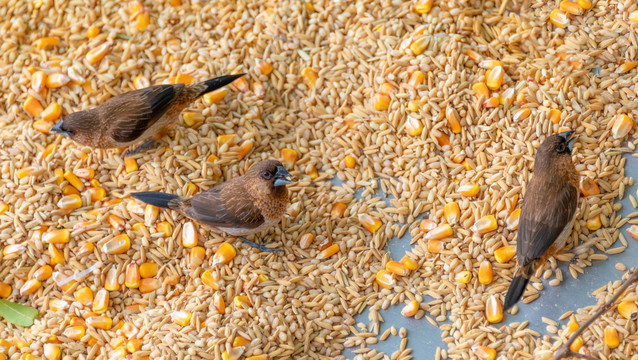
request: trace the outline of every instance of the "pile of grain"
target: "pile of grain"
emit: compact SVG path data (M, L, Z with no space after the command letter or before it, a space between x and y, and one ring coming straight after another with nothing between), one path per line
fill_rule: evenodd
M122 281L128 262L158 262L164 287L147 295L126 287L110 294L111 303L106 315L135 328L132 336L145 342L136 355L159 359L214 359L230 348L236 335L251 340L243 355L269 354L273 358L338 358L345 346L358 346L361 359L373 356L366 345L376 342L380 309L415 298L421 305L417 316L439 324L448 348L436 353L443 358L470 358L475 342L497 349L500 358L521 358L552 345L524 324L489 325L484 317L485 302L489 295L503 296L516 262L500 264L494 260L493 250L515 243L515 232L505 228L506 216L520 206L538 144L561 127L575 129L579 136L573 152L578 171L596 181L602 194L581 199L571 245L558 260L571 260L570 271L574 277L603 256L593 250L616 253L628 246L617 228L630 219L620 219L618 199L633 180L624 176L622 153L635 147L611 136L611 121L619 113L638 119L638 71L615 72L624 60L638 60L636 29L627 18L638 6L630 1L594 1L594 6L563 31L546 21L557 3L513 0L499 16L500 3L464 0L436 1L428 15L414 13L414 2L388 1L181 1L142 2L151 20L147 29L137 30L138 20L122 1L104 1L90 5L75 1L0 1L0 72L3 91L0 95L2 199L10 208L0 215L0 246L24 244L25 252L0 259L0 279L14 287L9 299L38 308L44 316L26 331L0 321L0 339L23 339L30 347L9 349L8 359L19 359L22 352L40 356L50 335L56 334L67 359L105 358L114 352L109 340L123 336L122 330L89 329L83 341L71 341L62 335L72 319L88 310L74 301L73 292L81 285L101 290L109 268L117 267ZM198 101L188 111L202 114L204 122L174 129L163 148L135 156L140 169L129 173L117 151L95 151L33 129L34 119L21 108L28 95L37 98L44 106L57 101L66 113L95 106L114 94L134 89L134 78L143 75L156 85L183 73L200 80L235 72L248 72L249 88L242 92L232 87L224 101L210 106ZM275 241L286 249L284 254L257 253L237 240L200 230L200 245L207 247L207 259L198 269L188 267L188 249L181 247L180 232L184 219L162 210L158 219L175 225L173 235L167 238L153 226L131 227L145 220L129 202L128 192L151 189L182 195L195 183L200 192L241 173L260 158L279 158L282 148L293 148L300 156L290 172L301 180L291 188L292 204L280 227L258 237L262 241ZM64 278L95 265L95 271L64 292L50 279L34 295L20 296L18 289L49 257L45 244L31 239L40 226L69 229L86 220L97 224L72 231L70 243L63 245L66 262L54 268ZM96 218L86 212L105 205L98 202L67 213L56 205L62 194L53 171L93 168L109 199L124 198ZM467 56L467 49L503 63L506 73L502 88L524 93L531 116L517 123L511 118L520 105L483 109L470 87L485 78L485 71ZM374 277L391 257L382 249L389 241L406 233L412 234L418 270L400 279L392 290L379 288ZM462 216L440 254L430 254L418 225L423 216L444 224L443 205L457 200ZM38 94L31 87L31 71L66 72L72 66L88 81L83 87L73 83ZM224 286L216 292L202 283L200 273L212 267L211 256L222 242L232 242L239 254L230 264L216 267ZM122 232L130 236L133 248L124 255L101 255L100 245ZM253 149L243 160L215 139L220 134L236 134L237 143L252 139ZM385 81L396 88L387 111L375 111L373 97ZM469 228L484 215L496 216L498 230L477 236ZM475 278L479 266L485 258L494 264L494 283L482 286ZM88 51L107 42L113 43L105 59L91 66L85 57ZM340 253L318 261L318 244L327 237L340 246ZM372 235L356 218L363 212L381 220L383 226ZM354 316L372 305L371 325L363 331L355 326ZM463 131L453 134L442 108L457 112ZM427 50L416 57L408 47L419 35L428 37ZM194 313L190 326L173 324L171 314L180 310ZM541 275L558 285L563 277L552 260ZM456 189L467 182L481 185L477 197L462 197ZM406 134L408 114L425 126L420 136ZM55 313L47 309L50 299L67 299L71 308ZM408 86L408 72L417 69L426 74L424 84ZM128 221L124 232L111 227L106 218L114 213ZM524 296L527 303L542 295L542 285L536 280ZM253 305L245 310L231 304L235 295L249 295ZM44 37L60 38L60 44L40 50L33 43ZM455 283L455 275L464 269L475 273L470 284ZM309 249L301 249L297 240L307 232L317 236ZM309 66L319 77L312 88L300 74ZM271 75L262 75L256 66L264 58L275 66ZM96 251L86 256L73 255L86 242L96 243ZM229 306L219 315L211 300L217 292ZM602 228L588 231L585 221L600 214ZM562 110L562 121L554 125L547 115L552 107ZM342 217L331 217L333 203L348 204ZM89 27L98 26L102 33L89 40L86 34ZM357 160L353 169L343 165L348 154ZM29 176L18 179L18 170L33 166ZM615 353L622 354L632 339L625 338ZM600 345L600 337L591 335L590 349ZM419 101L418 112L407 110L411 100ZM450 145L441 146L437 136L448 135ZM144 304L142 311L124 310L131 304ZM391 198L390 205L376 194L378 189ZM555 52L567 52L570 61L561 61ZM408 359L410 350L403 349L395 357ZM57 145L49 156L42 155L49 144ZM265 86L265 95L254 89L257 81ZM98 340L96 346L88 346L89 336ZM469 171L458 159L467 159ZM332 186L334 176L343 184ZM405 254L390 254L397 261Z

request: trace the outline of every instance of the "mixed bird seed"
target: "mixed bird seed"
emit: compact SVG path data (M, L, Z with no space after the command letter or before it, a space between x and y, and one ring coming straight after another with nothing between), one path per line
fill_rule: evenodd
M1 132L0 297L36 308L42 315L27 329L0 320L0 359L268 359L340 359L345 347L355 347L356 358L526 359L548 357L592 310L577 310L566 328L547 318L548 337L522 323L503 325L502 300L514 272L517 220L537 147L547 136L570 128L578 133L572 157L583 180L571 245L537 272L522 301L526 304L542 296L542 278L558 286L565 276L556 265L569 261L569 274L575 278L593 264L625 250L638 228L621 233L620 226L638 223L638 210L621 219L621 200L634 181L624 175L625 154L635 150L638 115L638 4L631 0L553 1L530 0L302 1L220 1L176 0L146 1L0 0L0 116ZM48 133L61 116L98 105L114 95L155 84L203 81L216 76L246 72L247 76L191 105L183 114L183 122L166 136L162 148L124 158L121 151L93 150ZM244 173L253 163L266 158L279 159L299 182L289 187L292 202L281 225L251 240L276 243L285 253L261 253L228 236L214 234L171 212L143 205L128 196L129 192L154 190L189 196ZM584 335L575 350L606 358L636 359L636 286L625 293L621 305L598 320ZM404 305L403 313L439 326L447 347L432 354L412 354L405 329L379 333L380 309ZM395 354L381 354L367 347L396 333L403 338ZM415 247L407 254L387 254L384 246L408 233ZM370 307L370 324L357 324L353 317ZM599 301L612 295L619 282L600 288Z

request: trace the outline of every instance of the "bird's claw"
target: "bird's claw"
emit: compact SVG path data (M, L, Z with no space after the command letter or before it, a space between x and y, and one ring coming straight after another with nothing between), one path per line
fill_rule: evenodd
M267 244L258 244L246 239L243 237L239 237L244 243L248 245L261 251L266 252L283 251L283 249L277 248L269 248L265 246Z
M128 157L136 154L143 150L147 150L152 149L158 146L159 146L159 142L156 141L152 139L145 142L136 148L131 150L127 150L123 153L122 157Z

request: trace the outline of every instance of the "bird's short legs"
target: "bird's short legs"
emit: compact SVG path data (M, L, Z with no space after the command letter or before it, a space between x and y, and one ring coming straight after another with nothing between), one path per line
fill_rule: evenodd
M143 150L149 150L158 147L160 144L160 142L153 139L151 139L147 141L140 145L136 148L132 150L128 150L123 153L122 157L126 157L134 155Z
M268 245L266 244L257 244L251 241L246 239L243 237L239 237L244 243L252 247L261 250L259 251L270 252L279 251L283 251L283 249L275 248L269 248L264 245Z

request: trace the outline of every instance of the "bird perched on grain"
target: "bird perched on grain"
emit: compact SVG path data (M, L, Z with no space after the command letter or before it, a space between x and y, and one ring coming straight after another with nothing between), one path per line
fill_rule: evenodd
M147 192L131 193L133 197L151 205L174 210L193 220L217 230L236 236L249 245L263 251L273 251L277 250L253 243L242 237L258 233L278 223L285 213L289 202L289 198L286 185L292 183L290 175L278 160L265 160L254 165L242 176L233 179L189 198L180 197L175 195L159 192Z
M157 141L164 135L166 130L177 121L182 110L202 95L220 88L230 83L245 74L224 76L191 85L177 84L153 86L120 94L92 109L72 113L66 116L52 128L50 132L64 135L81 144L95 148L121 148L139 144L133 151L126 151L125 155L131 155L143 149L151 148L157 145Z
M548 258L554 255L564 247L571 234L578 202L578 175L571 158L572 143L576 137L570 138L575 131L566 131L549 137L541 144L535 158L533 175L530 181L524 198L519 221L517 248L517 270L505 297L504 308L507 310L520 300L531 277L538 267L542 266Z

